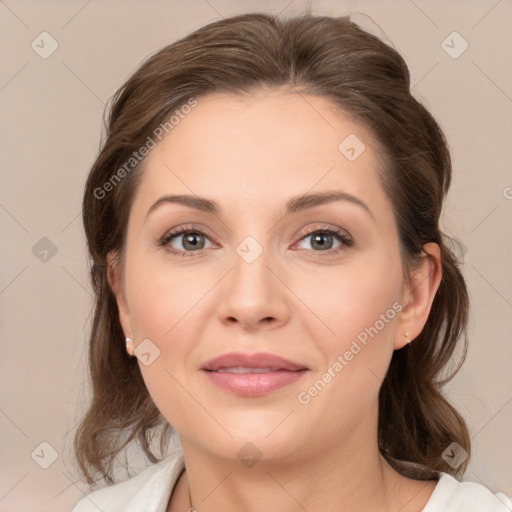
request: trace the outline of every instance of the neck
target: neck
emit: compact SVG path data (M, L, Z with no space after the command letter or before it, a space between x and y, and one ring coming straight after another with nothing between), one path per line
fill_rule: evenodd
M230 454L222 456L182 435L181 440L185 459L186 469L176 486L169 504L169 511L227 512L273 510L284 512L308 511L337 512L343 511L358 512L420 512L429 500L437 481L423 481L406 478L393 469L381 455L378 448L377 425L377 408L364 420L333 436L307 436L308 442L300 444L288 455L283 455L282 446L268 443L264 449L265 437L260 440L261 457L256 463L247 466ZM281 452L281 456L267 456ZM287 441L283 436L281 443Z
M376 442L357 449L349 441L335 449L331 447L307 456L279 462L261 460L252 467L246 467L238 461L222 459L182 440L187 469L181 486L178 510L194 509L201 512L211 512L221 510L227 512L243 510L249 512L265 510L279 510L283 512L295 512L299 510L330 512L348 510L352 512L366 511L382 512L401 509L405 512L422 509L433 489L426 495L425 482L418 482L413 493L404 491L404 483L408 480L391 468L379 453Z

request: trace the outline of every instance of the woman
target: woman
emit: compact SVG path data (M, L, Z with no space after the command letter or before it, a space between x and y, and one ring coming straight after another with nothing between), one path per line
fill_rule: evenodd
M97 299L89 351L94 400L74 439L79 464L89 483L102 478L112 484L114 460L125 447L136 440L153 464L132 479L89 494L73 510L141 511L318 510L429 512L510 510L512 500L477 484L457 482L469 463L470 441L465 421L441 394L445 367L460 342L464 356L468 303L466 284L440 230L439 215L452 178L450 156L443 133L428 111L411 95L408 68L397 52L346 18L304 16L283 20L265 14L247 14L212 23L154 54L114 96L103 147L88 177L82 215L92 261L91 276ZM180 435L180 447L166 455L171 429ZM153 439L160 440L160 462Z

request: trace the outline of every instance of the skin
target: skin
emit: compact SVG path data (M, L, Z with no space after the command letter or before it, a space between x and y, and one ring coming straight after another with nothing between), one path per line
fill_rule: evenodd
M379 147L365 128L337 110L328 99L274 88L246 96L215 93L199 99L196 107L148 154L144 174L130 210L123 267L110 254L110 282L118 301L120 320L125 334L137 344L149 338L161 353L148 367L138 361L146 385L159 410L180 434L187 466L170 499L167 511L188 511L190 491L193 505L201 512L222 510L339 511L422 511L436 484L405 478L391 468L380 455L377 443L378 393L394 350L398 350L422 331L441 278L439 246L428 243L418 269L405 281L392 207L378 179ZM273 353L305 365L310 369L299 381L261 397L240 397L214 386L198 369L207 360L232 351ZM298 394L308 389L348 348L357 335L373 324L396 302L404 308L307 404L298 403ZM337 201L286 215L285 200L294 195L341 189L366 203L371 213L350 201ZM218 215L167 202L147 213L160 196L171 194L195 194L215 200L222 208ZM203 249L190 248L182 234L162 248L157 242L173 228L185 226L205 234ZM326 254L310 234L327 227L340 228L354 241L350 248L328 234L323 241L339 253ZM355 161L349 161L337 148L349 134L355 134L367 147ZM254 262L248 264L235 250L249 234L264 250ZM249 442L256 446L262 457L252 468L241 463L236 453ZM170 249L187 253L189 257L171 254Z

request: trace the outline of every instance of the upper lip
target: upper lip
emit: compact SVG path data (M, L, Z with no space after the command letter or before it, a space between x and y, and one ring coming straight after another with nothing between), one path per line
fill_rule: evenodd
M203 370L212 371L216 371L222 368L238 367L259 368L267 368L271 371L285 370L290 371L295 371L308 369L303 365L270 353L254 353L250 354L246 353L233 352L219 356L208 361L200 368Z

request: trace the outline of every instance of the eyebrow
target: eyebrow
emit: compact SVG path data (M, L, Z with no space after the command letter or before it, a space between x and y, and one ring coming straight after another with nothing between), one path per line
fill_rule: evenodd
M288 199L285 206L287 214L292 213L296 213L313 207L338 201L345 201L357 205L367 212L373 219L374 217L369 207L360 199L348 193L341 190L334 190L330 191L295 196ZM202 211L216 215L220 213L220 208L216 201L195 195L184 195L166 195L160 198L149 208L145 218L153 211L163 204L179 204Z

